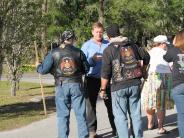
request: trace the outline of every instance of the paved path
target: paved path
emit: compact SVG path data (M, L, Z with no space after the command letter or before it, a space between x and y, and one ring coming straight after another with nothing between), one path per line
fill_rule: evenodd
M52 114L46 119L36 122L24 127L9 131L0 132L0 138L57 138L56 118L56 114ZM173 110L169 110L165 113L167 113L165 124L165 128L170 132L166 135L158 135L157 133L158 129L150 130L146 130L146 120L145 113L142 114L144 133L144 138L178 138L178 132L176 124L176 112L174 108ZM97 110L98 126L97 133L103 138L113 138L111 135L111 130L110 125L108 121L105 105L104 105L103 101L99 99L97 105ZM72 109L70 123L70 134L69 138L77 138L77 127L76 120ZM51 83L55 82L53 81L51 76L47 76L43 77L43 82L47 83ZM33 80L35 83L37 79L33 79L37 76L34 77L28 76L29 79L26 80ZM26 81L25 77L23 80Z

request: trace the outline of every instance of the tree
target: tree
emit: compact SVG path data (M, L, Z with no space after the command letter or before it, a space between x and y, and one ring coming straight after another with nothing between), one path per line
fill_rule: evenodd
M104 21L104 0L99 0L99 23L100 21L103 25Z
M80 47L82 43L91 37L91 26L92 22L97 21L98 21L99 16L98 11L99 4L99 0L51 0L53 1L48 1L48 11L45 17L45 22L47 25L47 32L48 40L53 41L58 39L58 38L64 30L70 29L74 30L77 37L77 45Z
M148 37L151 38L156 35L161 34L173 34L182 28L184 19L184 3L183 3L179 0L153 0L155 1L147 0L116 0L112 1L108 1L106 2L105 15L106 24L110 24L112 22L117 22L121 27L123 31L123 35L124 35L135 41L139 40L141 44L144 44L144 40Z
M3 59L4 59L2 55L2 52L0 50L0 81L1 79L3 68Z
M6 1L8 0L3 0L0 2L1 8L1 13L0 17L2 25L1 24L0 41L0 46L7 65L8 67L8 77L11 84L11 95L14 96L16 95L16 88L17 84L21 77L22 73L21 68L23 64L24 59L29 58L29 55L33 40L35 39L35 33L37 29L40 22L41 17L40 6L41 8L40 2L36 2L31 0L14 0Z

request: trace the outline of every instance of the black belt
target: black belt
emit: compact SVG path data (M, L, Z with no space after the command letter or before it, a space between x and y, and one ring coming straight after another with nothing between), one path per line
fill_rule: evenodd
M83 81L80 79L81 80L77 79L79 80L73 79L69 80L64 80L60 81L64 84L65 83L81 83Z
M55 79L55 83L56 85L60 85L68 83L82 83L82 78L81 77L79 78L59 78Z
M92 79L101 80L101 78L97 78L92 76L86 76L86 78Z

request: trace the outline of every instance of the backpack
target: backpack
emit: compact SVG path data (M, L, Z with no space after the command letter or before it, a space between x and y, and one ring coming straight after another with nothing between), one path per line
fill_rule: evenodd
M138 48L135 44L127 43L115 43L114 45L116 48L116 53L118 57L118 59L113 62L113 71L114 77L113 77L115 82L123 81L124 80L128 80L136 78L141 78L143 74L142 75L141 61L140 63L141 58L140 54L139 56Z

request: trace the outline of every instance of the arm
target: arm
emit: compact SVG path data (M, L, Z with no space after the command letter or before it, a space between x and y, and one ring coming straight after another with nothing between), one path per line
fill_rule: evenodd
M106 89L108 84L111 77L111 63L110 54L108 53L108 49L105 49L103 53L102 63L101 74L101 85L100 96L101 98L105 98L106 96L105 97L106 93Z
M101 78L101 86L99 96L103 99L107 98L106 97L106 91L107 85L109 81L108 79Z
M140 47L139 48L139 52L141 59L142 57L143 62L142 71L144 80L145 79L147 79L147 78L148 73L147 75L149 68L150 55L149 54L144 48Z
M169 49L168 50L164 56L163 57L164 60L168 62L173 62L174 55L173 57L172 53L173 49L171 48Z
M140 47L139 49L139 53L143 61L143 66L146 66L146 68L149 63L150 59L150 55L149 54L144 48Z
M49 53L44 59L42 63L37 65L37 72L41 74L45 74L49 73L49 72L51 68L53 63L53 59L51 54Z
M94 62L93 57L89 57L89 50L88 52L89 48L88 43L84 43L81 49L85 55L90 66L91 67L95 66L95 60Z
M86 58L85 54L81 51L81 56L82 66L82 70L84 74L87 74L89 70L90 66Z

